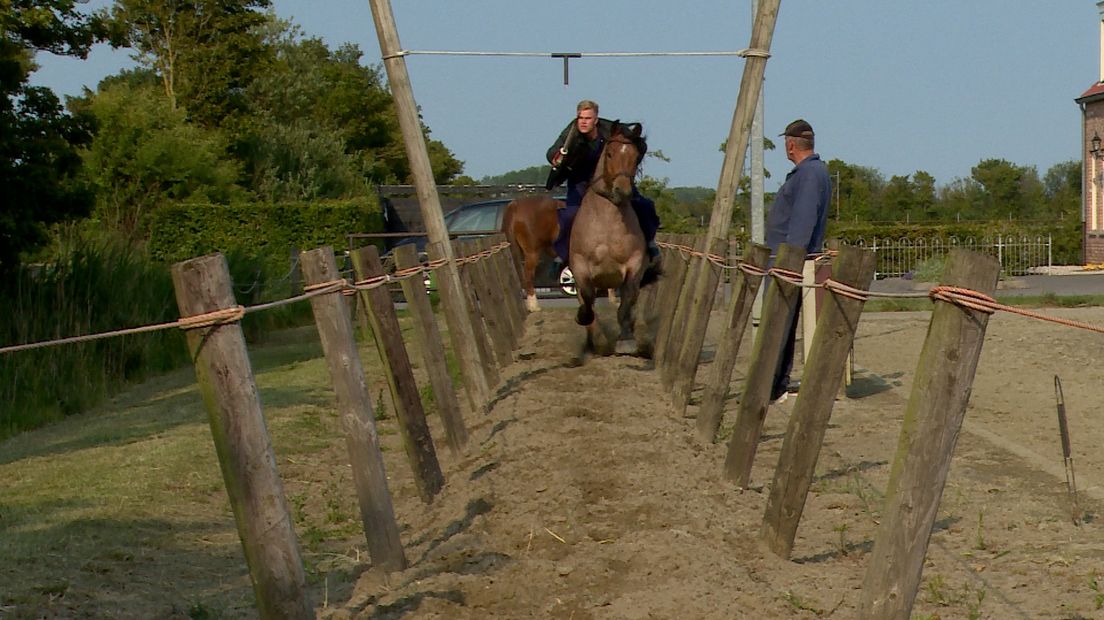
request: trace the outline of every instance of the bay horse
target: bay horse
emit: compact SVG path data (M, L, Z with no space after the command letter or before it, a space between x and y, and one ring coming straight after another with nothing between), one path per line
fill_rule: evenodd
M575 321L587 329L586 351L597 350L600 333L594 310L594 303L599 290L617 288L619 294L618 321L620 332L615 347L617 353L647 354L645 350L637 345L634 332L635 308L644 275L650 264L646 256L646 245L639 221L630 203L633 192L633 181L647 148L640 123L623 124L615 120L572 227L569 249L569 264L574 276L580 304Z
M502 229L510 243L511 251L527 297L527 308L532 312L539 311L534 285L535 271L543 255L554 255L553 244L560 232L557 210L564 207L564 202L544 196L524 196L511 201L506 207L502 222Z

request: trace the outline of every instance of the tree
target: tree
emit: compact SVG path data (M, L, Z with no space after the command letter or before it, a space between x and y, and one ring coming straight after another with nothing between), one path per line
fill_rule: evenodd
M345 45L332 51L318 38L302 38L299 29L274 17L264 26L264 42L271 49L273 60L267 71L252 82L247 90L250 124L243 133L241 152L250 181L256 189L261 179L278 179L289 170L318 170L306 160L317 161L318 151L310 146L326 135L338 149L331 157L343 158L339 165L352 171L352 175L342 175L352 183L342 188L334 185L330 194L343 195L366 191L369 184L411 182L410 170L392 98L383 86L380 68L360 64L362 54L356 45ZM429 139L429 129L423 126L433 173L437 183L446 183L462 172L463 166L441 142ZM270 135L301 135L298 152L293 141L285 141L282 155L289 165L274 169L265 141ZM297 164L289 164L296 158L303 160Z
M236 119L246 109L245 88L265 70L267 57L260 27L267 19L266 14L258 10L269 7L271 0L116 0L111 13L115 29L114 44L135 47L138 61L157 72L171 108L183 105L192 120L208 127L224 126Z
M1044 192L1046 203L1044 216L1061 219L1070 218L1077 218L1081 209L1081 196L1083 165L1080 161L1070 160L1053 165L1046 173L1043 180Z
M93 43L107 34L102 19L75 11L76 0L3 0L0 4L0 185L4 194L4 208L0 216L0 270L9 270L18 265L20 253L38 246L45 238L45 225L87 213L92 204L92 194L80 178L80 159L76 150L92 138L89 118L65 114L57 97L50 89L29 86L28 78L35 69L34 54L39 51L84 58Z
M237 163L226 155L225 140L219 130L205 128L186 122L183 109L173 109L164 94L148 80L125 76L106 80L95 95L90 93L72 103L73 107L86 112L96 119L99 131L84 155L87 173L98 189L95 214L102 223L131 237L144 235L143 219L154 209L173 201L196 201L226 203L244 193L236 185L239 172Z
M939 215L937 207L935 178L929 173L919 169L912 175L913 205L917 212L918 219L929 220L937 220Z
M1019 166L1002 159L984 159L972 168L971 176L981 187L983 191L982 198L987 218L1006 218L1030 217L1036 206L1042 206L1043 187L1033 166Z

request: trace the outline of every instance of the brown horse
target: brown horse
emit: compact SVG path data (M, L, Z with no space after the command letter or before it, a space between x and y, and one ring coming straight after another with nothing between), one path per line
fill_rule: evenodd
M617 288L621 300L618 310L620 333L615 349L619 353L647 353L636 345L634 332L635 308L643 277L648 266L644 237L637 217L630 203L633 190L633 181L646 149L640 125L615 122L572 227L570 242L569 264L574 275L580 304L575 321L587 328L587 349L596 350L599 331L594 309L595 298L601 289Z
M543 255L553 255L553 243L559 235L560 228L556 210L564 206L563 201L541 196L526 196L515 199L507 205L503 216L502 229L511 245L511 250L527 296L527 308L533 312L539 311L534 285L535 271Z

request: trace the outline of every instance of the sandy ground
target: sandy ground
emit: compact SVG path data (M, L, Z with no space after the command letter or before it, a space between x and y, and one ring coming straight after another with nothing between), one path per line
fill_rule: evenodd
M720 444L704 445L696 436L692 419L675 417L650 362L634 357L594 358L578 369L567 364L581 334L569 309L530 314L522 352L528 356L507 368L491 412L468 420L473 440L464 459L441 455L448 486L428 507L417 499L399 450L388 452L388 464L411 569L387 576L367 567L341 601L328 598L321 618L856 618L863 577L880 518L882 496L930 313L865 314L855 345L856 374L847 399L837 400L791 560L774 557L757 538L792 399L769 410L752 477L752 489L742 492L721 478L728 429L733 421L751 344L747 338L733 380ZM1104 618L1104 543L1099 516L1104 502L1104 426L1099 418L1101 335L1005 314L991 319L970 403L932 537L913 618ZM1069 418L1082 524L1074 525L1059 437L1054 392L1054 375L1061 376ZM1104 325L1104 308L1049 310L1050 314ZM708 340L698 380L706 378L713 339Z

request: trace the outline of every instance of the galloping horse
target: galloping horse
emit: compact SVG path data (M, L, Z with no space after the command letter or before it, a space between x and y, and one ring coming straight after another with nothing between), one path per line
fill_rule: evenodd
M644 352L636 346L634 335L635 306L648 262L644 237L637 217L630 203L633 190L633 180L647 147L641 135L642 129L639 123L623 124L615 121L572 227L570 240L569 263L575 279L580 303L575 322L587 327L587 349L597 349L598 325L594 311L594 302L599 289L617 288L621 300L618 310L620 333L616 347L617 353Z
M543 196L526 196L515 199L507 205L503 218L502 228L510 244L515 263L527 295L527 307L532 312L539 311L534 285L535 272L542 255L553 255L553 243L559 235L560 227L557 215L557 209L562 208L564 202Z

